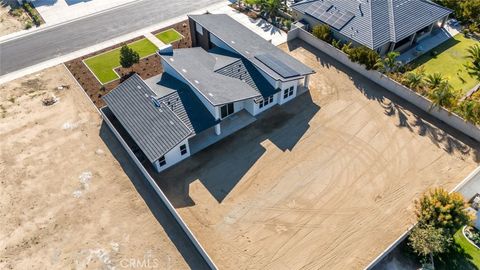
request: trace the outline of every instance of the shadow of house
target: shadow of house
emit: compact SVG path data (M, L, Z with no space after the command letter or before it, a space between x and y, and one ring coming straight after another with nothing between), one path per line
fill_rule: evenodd
M356 90L360 91L367 99L376 101L384 110L385 115L398 118L397 127L406 128L411 132L421 136L427 136L431 141L435 145L449 154L456 152L463 154L473 153L475 163L480 161L480 147L476 141L472 138L451 127L412 104L375 83L346 66L333 58L310 45L300 40L296 39L288 43L289 50L293 50L297 48L302 48L316 56L316 58L323 67L327 68L334 67L341 72L347 74L355 86Z
M217 201L221 203L262 156L266 151L261 143L268 140L283 152L292 150L309 128L309 122L320 109L312 100L309 91L283 106L277 106L268 111L261 114L256 122L219 142L207 148L179 164L174 166L159 174L153 173L154 178L176 208L194 205L194 201L189 197L189 187L192 182L199 180L202 184Z
M163 203L142 174L132 161L126 151L113 134L109 127L103 122L99 132L100 136L112 154L119 163L125 173L129 178L137 191L143 199L151 212L163 228L169 238L183 257L191 269L210 269L201 256Z

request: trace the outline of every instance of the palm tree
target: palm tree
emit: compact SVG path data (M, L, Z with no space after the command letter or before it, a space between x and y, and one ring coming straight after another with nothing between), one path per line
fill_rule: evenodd
M264 0L266 1L261 1L263 5L262 9L265 11L272 20L275 19L278 13L279 9L281 9L283 2L283 0Z
M440 73L435 73L431 74L428 74L426 77L425 81L428 87L432 90L438 88L444 80L443 75Z
M467 120L473 123L478 123L480 120L480 103L476 101L467 99L461 102L458 107L457 112Z
M433 103L433 106L449 108L452 106L455 100L455 95L452 90L452 86L450 84L447 80L442 81L439 86L431 91L429 95Z
M424 72L420 72L416 71L418 72L410 72L406 73L403 79L404 84L408 87L416 90L423 85L424 76Z
M477 44L467 49L468 54L467 59L471 60L471 62L464 65L467 69L468 74L475 79L480 82L480 45Z
M400 66L398 61L397 60L398 56L400 56L400 53L393 51L394 52L389 52L386 56L386 57L378 59L376 64L375 66L383 73L390 73L395 72L398 68Z

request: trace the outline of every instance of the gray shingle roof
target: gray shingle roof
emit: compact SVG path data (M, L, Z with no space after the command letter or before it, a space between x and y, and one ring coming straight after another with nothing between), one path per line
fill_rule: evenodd
M255 56L268 53L286 65L300 74L305 75L315 72L310 68L281 50L258 35L242 25L229 16L224 14L204 14L202 15L189 15L188 17L199 24L225 43L240 55L247 59L256 66L265 72L271 77L276 80L286 81L293 78L285 78L257 59Z
M156 95L141 78L135 74L122 83L103 98L109 108L125 129L143 152L150 162L153 162L161 157L184 140L194 133L165 103L160 102L160 107L156 107L152 99Z
M249 86L261 94L265 98L271 96L281 90L279 89L275 89L250 62L246 60L242 57L240 59L215 71L220 74L241 80L245 81Z
M193 92L194 90L187 85L167 73L163 73L160 79L157 83L157 85L163 88L172 90L172 93L159 98L159 100L171 108L174 113L193 131L193 134L197 134L219 123L221 120L216 120L195 94Z
M351 12L356 16L338 31L345 36L355 41L372 49L376 49L389 42L398 42L427 26L444 17L453 12L428 0L368 0L351 1L341 0L306 0L292 5L292 9L304 14L309 7L319 2L329 2L334 5L328 12L336 11Z
M198 90L212 105L217 106L233 102L259 97L261 95L247 84L247 83L234 78L222 75L213 71L218 67L216 58L200 47L195 48L179 49L174 50L173 54L165 55L160 55L177 73L188 81L190 85Z

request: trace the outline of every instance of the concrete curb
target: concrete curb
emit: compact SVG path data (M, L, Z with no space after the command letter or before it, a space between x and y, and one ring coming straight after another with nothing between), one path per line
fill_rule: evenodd
M129 40L139 36L143 36L147 33L169 26L187 19L187 14L185 14L167 20L162 22L127 34L101 43L76 51L34 65L0 76L0 85L7 82L42 70L74 59L109 47ZM190 12L188 14L200 14L222 7L231 2L223 1L222 2L211 5L201 9Z

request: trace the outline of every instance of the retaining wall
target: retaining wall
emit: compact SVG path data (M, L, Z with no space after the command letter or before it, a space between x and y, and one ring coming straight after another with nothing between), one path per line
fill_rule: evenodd
M363 66L350 60L346 54L326 42L317 38L310 33L298 27L293 26L292 30L287 34L287 41L288 41L298 38L302 40L326 54L332 57L341 63L359 73L374 82L418 107L419 108L450 126L462 132L475 140L480 142L480 128L475 125L465 121L464 119L453 113L443 108L434 107L431 101L412 90L393 80L387 76L377 71L372 70L368 70Z

